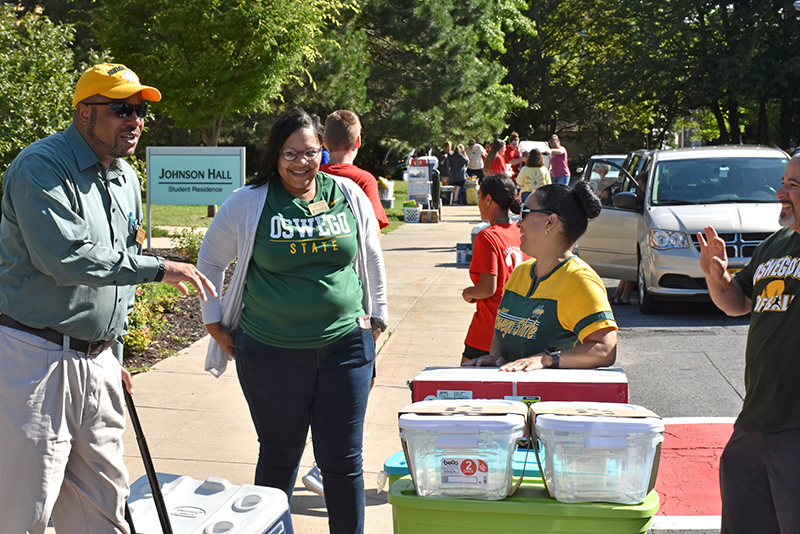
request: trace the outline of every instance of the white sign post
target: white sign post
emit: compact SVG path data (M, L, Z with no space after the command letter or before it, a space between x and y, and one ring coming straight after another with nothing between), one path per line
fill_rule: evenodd
M147 249L151 249L152 222L151 215L151 205L220 205L237 189L245 185L245 147L147 147L146 153L147 163Z

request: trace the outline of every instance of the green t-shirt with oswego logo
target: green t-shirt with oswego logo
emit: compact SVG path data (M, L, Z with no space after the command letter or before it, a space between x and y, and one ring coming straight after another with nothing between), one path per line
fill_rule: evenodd
M329 175L318 173L316 177L317 191L313 201L300 200L289 193L278 179L270 181L266 202L256 232L253 255L249 265L243 297L241 328L251 337L267 345L291 348L317 348L327 345L352 331L359 316L364 314L362 303L362 287L353 265L357 252L357 227L354 215L341 189ZM317 206L328 207L321 212Z

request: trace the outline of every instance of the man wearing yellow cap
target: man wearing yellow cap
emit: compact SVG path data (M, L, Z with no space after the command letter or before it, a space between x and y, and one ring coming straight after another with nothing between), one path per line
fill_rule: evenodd
M84 72L75 87L73 124L67 129L26 147L5 172L0 231L0 526L2 532L43 534L51 514L58 533L129 533L123 514L129 479L123 461L122 435L125 425L123 386L132 392L131 376L120 366L127 316L134 302L136 284L163 280L187 293L185 282L193 283L204 300L207 292L216 295L215 287L191 265L140 254L143 240L141 194L138 176L123 158L134 154L147 114L148 102L162 99L158 89L140 84L137 76L122 64L100 64Z

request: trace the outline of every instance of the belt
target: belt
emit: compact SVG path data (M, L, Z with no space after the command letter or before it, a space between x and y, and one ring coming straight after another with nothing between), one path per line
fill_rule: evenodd
M48 328L41 329L31 327L17 321L9 316L4 314L0 314L0 325L28 333L63 346L64 335L52 329ZM96 356L112 346L116 340L105 340L89 342L70 337L70 342L69 346L71 350L86 353L87 356L92 357Z

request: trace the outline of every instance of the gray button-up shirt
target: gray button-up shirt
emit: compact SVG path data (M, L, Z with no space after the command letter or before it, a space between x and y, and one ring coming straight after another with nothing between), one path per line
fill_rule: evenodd
M156 257L141 255L142 246L135 241L137 226L143 220L139 179L126 161L117 158L106 170L73 123L67 130L36 142L24 149L12 163L5 174L0 229L0 311L31 327L52 329L78 339L92 341L121 338L125 331L127 316L134 303L135 285L153 280L159 270Z

